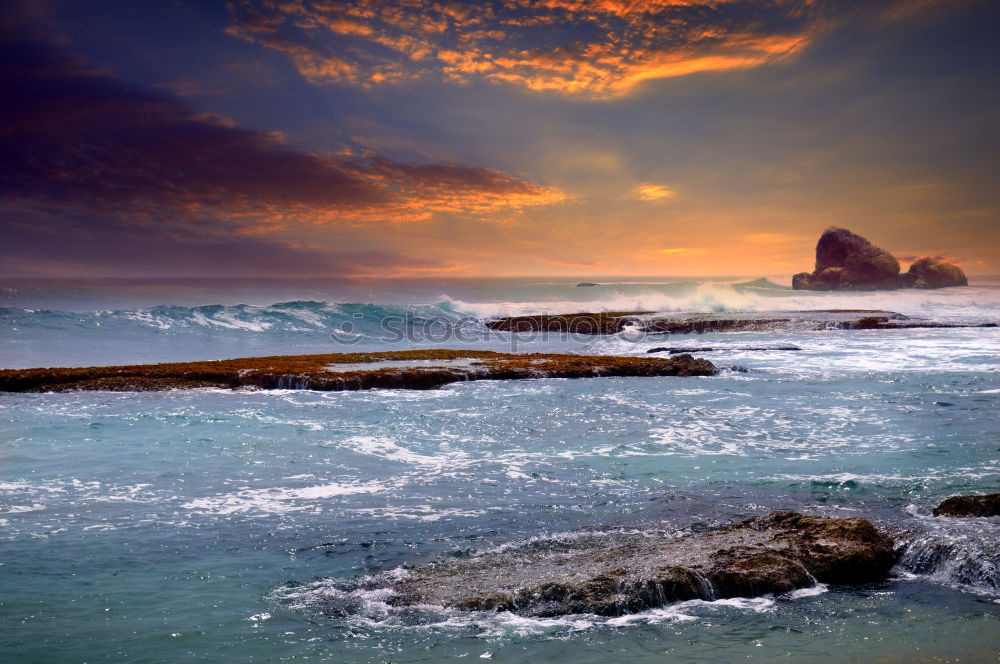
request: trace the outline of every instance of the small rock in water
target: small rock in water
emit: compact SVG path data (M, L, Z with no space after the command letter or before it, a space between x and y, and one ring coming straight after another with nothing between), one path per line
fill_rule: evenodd
M959 496L950 497L938 505L933 511L933 516L976 517L988 517L1000 515L1000 493L983 495Z
M477 611L505 611L540 617L579 613L622 616L679 600L745 597L787 592L821 583L864 583L884 579L897 559L891 539L863 518L831 518L780 512L680 538L665 534L622 533L585 535L567 540L536 541L459 561L449 560L413 569L407 577L391 584L394 604L401 606L428 604Z

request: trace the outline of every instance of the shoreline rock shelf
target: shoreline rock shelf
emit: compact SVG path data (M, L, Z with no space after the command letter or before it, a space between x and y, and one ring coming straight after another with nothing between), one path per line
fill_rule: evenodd
M13 369L0 370L0 392L37 392L83 390L142 391L206 387L229 388L252 387L263 389L306 389L332 391L380 388L413 389L432 389L446 384L463 381L627 376L640 377L665 376L711 376L719 371L711 362L685 355L662 358L576 355L572 354L515 354L486 351L429 350L260 357L198 362L99 367Z
M807 310L801 311L727 312L658 314L644 311L624 312L588 312L513 316L488 321L484 324L490 330L515 333L546 333L592 335L610 335L622 333L629 329L642 334L695 334L776 330L854 330L934 328L995 327L995 322L973 323L942 323L882 310Z
M476 611L506 611L538 617L578 613L593 613L612 616L636 612L678 601L756 596L783 593L820 583L841 584L869 583L885 579L898 558L891 539L865 519L809 516L793 512L778 512L683 537L645 533L583 534L567 540L535 541L459 560L447 560L411 569L406 576L385 582L393 604L400 606L429 604ZM352 607L330 607L349 613Z

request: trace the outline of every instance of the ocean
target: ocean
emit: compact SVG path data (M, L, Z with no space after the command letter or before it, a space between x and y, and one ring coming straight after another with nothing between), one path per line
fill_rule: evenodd
M433 347L642 356L655 346L694 346L724 370L714 377L548 379L459 383L428 391L382 390L351 392L193 390L0 394L0 660L7 662L435 662L466 658L506 662L993 662L1000 652L1000 518L934 518L930 510L948 495L1000 492L1000 327L853 330L780 327L764 331L650 336L627 330L612 336L496 332L482 322L501 315L587 311L737 312L881 309L949 324L1000 323L1000 279L972 279L969 288L867 293L810 293L790 290L781 279L721 278L612 279L590 288L565 279L491 279L348 282L148 280L10 281L0 284L0 367L77 366ZM544 618L393 605L381 591L360 589L350 581L526 542L563 542L585 533L692 532L774 510L867 517L907 546L890 579L882 583L839 587L819 585L782 596L678 603L627 616L578 615ZM362 608L347 614L329 609L347 598ZM745 351L760 346L795 345L800 351Z

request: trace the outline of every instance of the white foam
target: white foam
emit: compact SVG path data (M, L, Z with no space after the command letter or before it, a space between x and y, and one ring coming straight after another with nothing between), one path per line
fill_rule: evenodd
M262 332L272 327L272 323L262 320L253 320L249 321L237 319L234 313L226 311L221 311L217 313L212 317L208 317L199 311L192 312L192 321L200 325L207 327L219 327L227 329L257 332Z
M37 511L45 509L44 505L39 503L35 503L30 505L11 505L0 511L0 514L16 514Z
M387 490L387 485L379 482L367 483L331 483L306 487L294 488L275 487L262 489L248 489L225 495L195 499L182 504L182 508L206 514L226 515L255 512L269 514L276 514L307 511L322 511L322 501L349 495L381 492Z
M820 583L810 587L798 589L790 592L782 596L783 599L796 600L821 595L828 592L828 585Z
M466 455L457 451L440 457L420 454L405 447L388 436L368 435L360 435L347 438L341 441L330 444L359 453L399 462L431 468L440 468L447 464L454 469Z
M439 508L426 504L417 506L393 508L362 508L355 510L355 514L365 514L393 520L398 519L407 519L428 522L432 522L454 517L471 518L486 514L488 510L472 510L456 508Z

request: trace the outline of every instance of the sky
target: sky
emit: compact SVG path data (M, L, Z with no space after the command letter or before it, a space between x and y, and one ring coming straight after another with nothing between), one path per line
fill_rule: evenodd
M5 97L0 112L0 277L424 277L662 275L783 275L812 269L816 239L831 224L852 229L907 262L921 256L942 256L974 274L1000 274L1000 4L992 0L504 0L490 1L172 0L60 2L6 1L0 11L0 74Z

